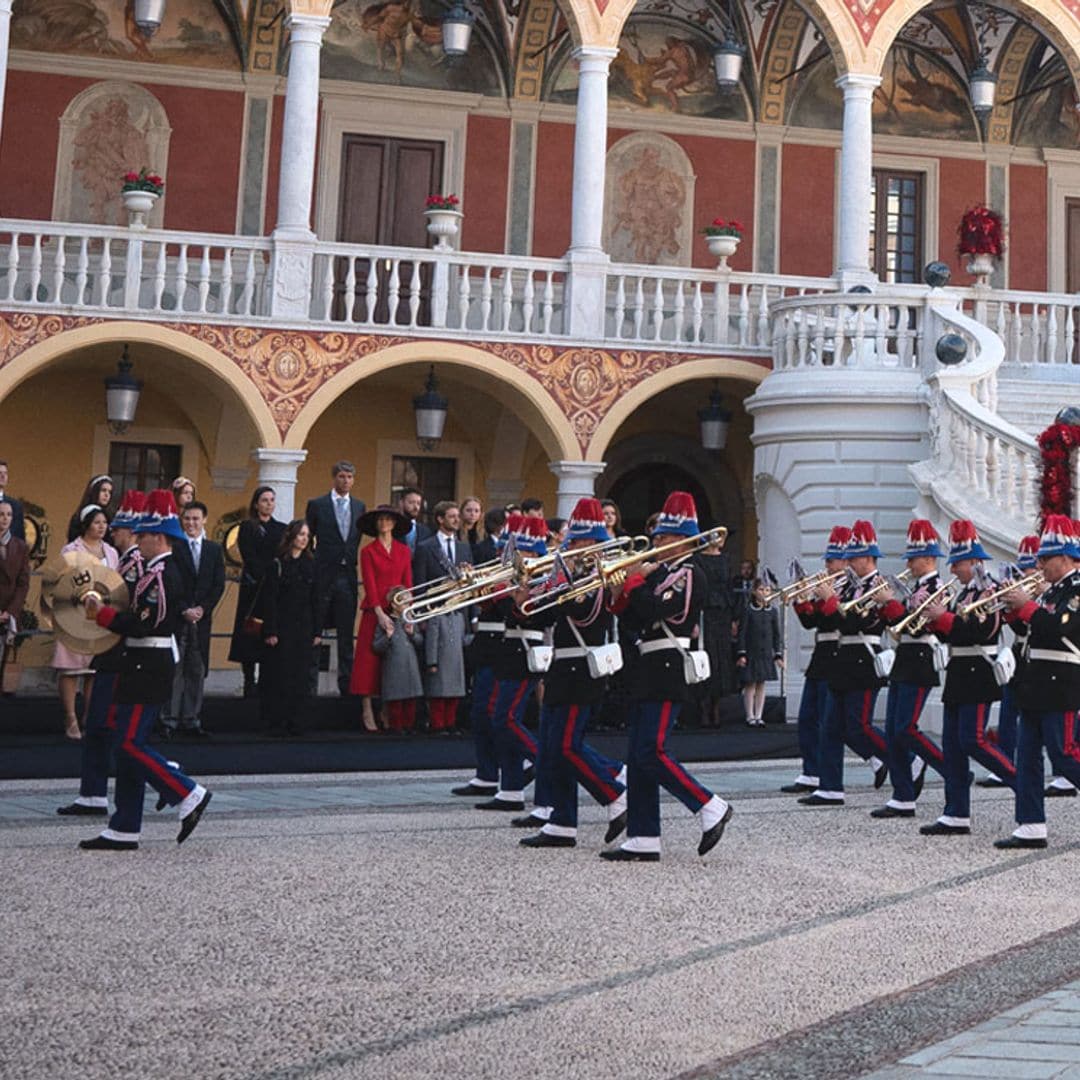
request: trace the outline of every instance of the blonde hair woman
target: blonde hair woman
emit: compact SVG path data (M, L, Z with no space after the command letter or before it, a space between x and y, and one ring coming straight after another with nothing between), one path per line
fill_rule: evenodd
M486 537L486 532L484 528L484 516L482 502L478 497L469 495L460 503L461 523L457 538L461 542L469 544L474 556L477 547Z

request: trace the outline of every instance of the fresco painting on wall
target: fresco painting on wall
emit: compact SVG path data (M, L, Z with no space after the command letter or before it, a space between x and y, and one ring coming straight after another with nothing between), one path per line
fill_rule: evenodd
M622 34L619 53L612 63L609 96L610 102L637 108L701 117L742 120L750 118L742 93L721 94L717 89L712 60L712 45L709 39L686 25L667 20L635 18L628 23ZM569 104L575 103L577 94L577 71L566 50L550 84L549 100Z
M613 261L657 265L690 265L692 244L692 211L694 178L690 161L680 146L666 136L650 133L636 133L622 139L608 150L606 171L604 244Z
M162 26L152 39L146 39L134 24L133 0L14 0L10 43L12 48L211 68L239 68L240 62L226 26L211 0L185 0L184 4L166 5Z
M333 21L325 36L322 55L322 74L324 78L461 91L498 96L503 93L503 83L495 62L478 32L473 32L468 56L452 62L443 52L440 18L423 15L412 0L385 0L375 3L364 0L345 0L334 8Z
M1062 64L1055 64L1053 71L1046 72L1049 83L1022 103L1022 109L1014 120L1014 141L1016 145L1068 149L1080 149L1080 115L1075 86Z
M873 129L875 133L939 139L978 140L979 135L966 93L950 69L918 50L899 43L891 49L883 70L881 86L875 91L873 106ZM842 93L835 85L836 73L831 60L825 59L799 76L789 121L792 126L839 130L842 125Z

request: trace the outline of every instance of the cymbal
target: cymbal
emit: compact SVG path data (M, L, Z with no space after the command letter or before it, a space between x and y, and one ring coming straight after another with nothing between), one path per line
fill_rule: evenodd
M119 574L85 552L68 552L51 559L42 570L41 604L43 613L51 618L56 639L77 653L96 655L107 651L119 641L120 636L87 619L83 602L88 595L95 595L103 606L127 607L129 599L127 585Z

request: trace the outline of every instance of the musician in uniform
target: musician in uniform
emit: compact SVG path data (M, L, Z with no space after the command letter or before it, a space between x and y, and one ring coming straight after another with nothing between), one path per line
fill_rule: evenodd
M145 786L148 780L168 805L178 807L180 827L176 842L182 843L198 823L211 798L211 793L181 772L149 746L146 741L163 706L171 694L177 652L175 638L183 623L180 603L184 589L172 560L171 539L184 539L171 491L160 489L148 494L144 515L134 527L145 566L134 586L130 608L124 612L102 604L92 593L85 601L87 617L95 619L100 626L125 636L115 697L116 809L102 835L79 843L84 850L137 850L141 831Z
M111 716L119 674L122 669L123 643L119 642L106 652L95 657L92 664L95 674L85 718L85 729L81 745L81 771L79 796L73 802L57 809L57 814L64 816L108 816L107 791L112 739ZM124 495L111 527L114 545L119 553L118 571L128 587L129 599L144 569L142 558L134 529L140 520L146 503L146 494L137 490L128 490Z
M886 701L886 733L889 771L893 789L892 796L884 806L871 811L871 818L914 818L917 799L921 793L928 763L943 774L944 758L941 748L919 728L919 720L930 690L940 684L935 652L942 647L929 628L925 608L942 588L936 561L942 556L939 537L931 522L919 518L909 523L905 558L915 586L907 603L891 595L881 610L888 626L898 626L906 620L908 624L897 642Z
M1075 738L1076 710L1080 697L1080 573L1073 560L1080 558L1080 545L1072 521L1063 515L1047 515L1038 548L1038 565L1049 588L1036 600L1019 588L1007 595L1012 624L1026 626L1026 661L1016 688L1016 699L1020 710L1016 770L1016 828L1010 837L995 841L995 847L1002 849L1046 848L1047 838L1043 781L1045 747L1053 771L1080 788L1080 747Z
M794 782L781 788L782 793L801 794L815 791L819 785L818 752L822 729L831 700L827 677L828 668L835 659L839 640L839 630L821 630L821 602L815 599L811 592L807 592L804 598L794 603L793 608L800 623L805 629L814 631L814 647L805 673L798 713L797 731L803 771ZM823 558L827 575L837 574L845 569L844 548L851 536L851 530L845 526L835 526L830 533Z
M661 556L644 562L624 583L613 585L611 607L638 631L637 656L630 656L628 688L632 704L629 727L627 840L619 847L599 853L608 861L659 861L661 828L659 790L662 786L698 817L702 832L697 853L704 856L721 838L734 808L699 782L667 750L667 739L688 696L687 664L694 662L691 651L708 583L693 558L699 529L694 498L687 492L671 492L652 532L656 548L667 547Z
M491 605L492 618L506 625L499 649L492 660L495 681L492 723L499 766L499 786L493 798L475 805L480 810L517 812L525 809L524 790L527 783L524 759L536 762L538 754L537 741L524 723L525 713L537 687L539 676L528 667L529 647L543 643L543 632L528 627L526 618L517 607L512 596L506 594ZM508 533L515 552L527 556L538 557L547 554L547 527L543 518L529 518L521 514L512 514L508 521ZM534 789L535 801L533 816L546 821L551 811L545 792Z
M880 552L875 531L870 521L856 520L843 554L853 575L839 593L828 581L821 584L816 590L820 603L820 627L840 632L836 656L826 675L832 695L832 706L826 714L819 751L819 785L816 791L799 799L800 804L817 807L838 807L844 805L844 743L873 766L876 787L882 786L887 775L885 734L871 722L877 697L883 681L875 671L875 658L880 649L877 641L885 625L876 599L885 591L885 583L876 569Z
M538 788L550 791L552 811L538 833L520 840L524 847L575 847L578 815L577 786L579 782L596 801L607 808L609 824L604 843L613 842L626 827L627 809L625 786L618 777L623 764L611 761L585 742L585 732L594 707L603 699L607 678L591 676L587 651L599 647L619 648L614 635L614 619L606 607L603 584L595 574L595 588L563 603L552 603L528 617L530 627L553 631L553 664L545 674L537 778ZM571 577L567 581L553 573L548 587L533 595L542 602L547 591L555 593L575 585L573 552L609 540L600 503L596 498L581 498L569 519L567 536L562 545Z
M948 563L960 587L949 604L936 603L926 610L933 632L950 647L942 700L944 705L942 745L944 755L945 811L935 822L920 827L921 834L932 836L963 835L970 834L970 758L1000 776L1010 788L1015 785L1015 770L1009 757L987 736L991 703L1001 696L993 665L1002 622L1000 611L985 609L965 614L964 608L980 598L988 587L980 568L987 557L972 521L960 520L951 523Z

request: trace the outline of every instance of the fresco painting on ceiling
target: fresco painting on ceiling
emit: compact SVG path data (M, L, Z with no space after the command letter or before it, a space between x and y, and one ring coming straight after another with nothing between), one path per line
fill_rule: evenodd
M623 31L619 53L611 64L609 101L635 108L700 117L742 120L749 118L742 93L721 94L716 87L711 40L681 23L634 18ZM576 102L578 80L576 67L566 54L552 81L548 100L569 104Z
M875 134L903 135L913 137L965 140L977 140L979 136L966 94L951 71L919 51L899 43L890 52L882 74L882 85L874 92L873 127ZM839 130L842 125L842 94L835 85L836 73L831 60L825 59L800 76L789 122L793 126Z
M345 0L334 7L332 23L325 36L322 53L322 74L323 78L462 91L498 96L502 94L502 82L492 57L482 42L482 35L474 30L468 55L452 63L442 50L442 32L439 18L422 15L418 6L407 0L387 0L373 4L363 0Z
M13 48L210 68L238 68L240 61L226 26L211 0L185 0L184 4L166 5L162 26L152 38L146 39L135 25L133 14L134 0L14 0L10 43Z
M1080 149L1080 116L1075 86L1062 65L1055 63L1053 73L1047 75L1051 84L1031 95L1022 105L1022 109L1014 120L1014 141L1016 145L1068 149Z

